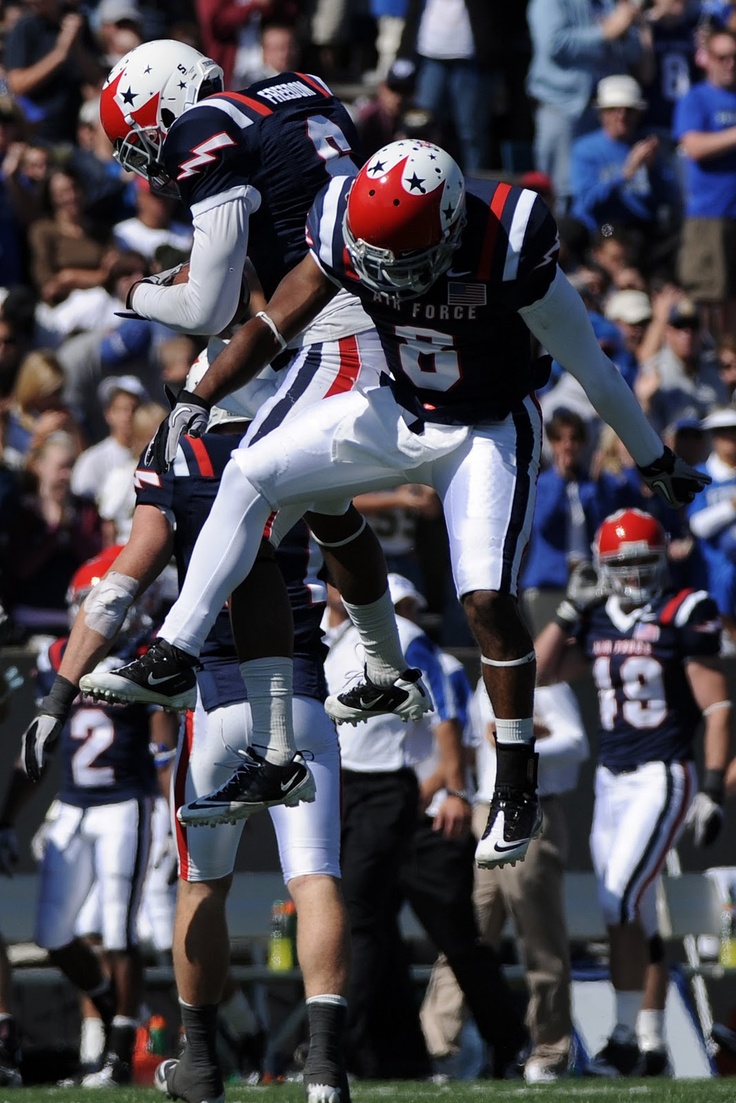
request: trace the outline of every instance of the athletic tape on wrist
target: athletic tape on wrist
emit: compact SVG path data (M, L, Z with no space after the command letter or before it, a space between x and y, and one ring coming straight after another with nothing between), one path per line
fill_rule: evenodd
M256 313L255 317L259 319L270 329L273 336L279 345L281 351L287 347L287 343L271 318L265 311L260 311Z

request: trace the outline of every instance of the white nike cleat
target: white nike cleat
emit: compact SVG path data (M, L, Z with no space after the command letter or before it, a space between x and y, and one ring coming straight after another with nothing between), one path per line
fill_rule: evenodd
M417 720L427 712L434 711L430 696L422 680L420 671L415 668L409 668L396 678L391 686L379 686L372 682L365 671L362 679L349 689L328 697L325 703L325 711L337 724L346 723L354 725L376 715L394 714L404 721Z
M192 709L196 703L196 678L195 669L199 661L159 636L154 640L146 653L129 664L113 670L98 669L80 678L80 690L93 698L129 704L138 703L157 704L172 710Z
M309 803L315 800L316 789L313 776L306 764L295 757L284 766L269 763L251 749L238 753L243 760L227 781L219 788L180 807L176 818L185 826L213 826L223 823L233 823L247 818L257 811L280 804L294 806L303 801Z

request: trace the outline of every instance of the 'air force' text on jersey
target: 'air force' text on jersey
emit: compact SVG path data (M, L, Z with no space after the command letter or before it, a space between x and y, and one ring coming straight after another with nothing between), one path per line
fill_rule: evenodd
M550 211L536 193L500 182L492 186L488 200L472 193L467 195L467 221L449 269L418 299L404 301L364 286L354 271L343 240L342 228L351 181L335 178L321 194L310 212L306 237L316 259L328 276L359 296L378 329L389 367L396 381L393 389L399 402L426 420L467 424L505 418L534 389L530 334L518 310L542 298L555 278L558 249L557 225Z

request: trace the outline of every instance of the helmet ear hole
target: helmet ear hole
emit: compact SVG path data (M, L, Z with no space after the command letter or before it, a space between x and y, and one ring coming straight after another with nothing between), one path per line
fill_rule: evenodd
M162 123L166 130L168 131L173 124L177 116L172 111L167 108L162 108L160 113Z

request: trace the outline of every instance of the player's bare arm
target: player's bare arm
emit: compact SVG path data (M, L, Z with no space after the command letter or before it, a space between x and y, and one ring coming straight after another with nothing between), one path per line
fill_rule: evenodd
M706 772L712 770L725 771L730 758L731 731L733 719L733 713L727 679L718 658L704 658L692 659L687 662L685 669L694 697L704 716L705 727L704 734L704 763Z
M139 597L158 576L169 561L173 552L173 532L166 516L155 506L143 505L135 508L130 538L118 556L102 583L113 573L132 580L137 586L134 596ZM90 671L109 651L115 638L104 634L82 606L73 626L58 673L76 686L82 676Z

